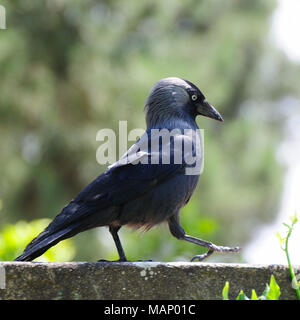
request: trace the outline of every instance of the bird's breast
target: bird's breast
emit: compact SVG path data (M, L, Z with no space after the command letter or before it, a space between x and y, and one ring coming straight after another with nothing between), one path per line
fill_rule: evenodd
M119 219L120 225L127 225L136 229L143 227L145 230L149 230L151 227L164 221L179 211L189 200L197 184L199 176L182 174L182 175L175 176L167 181L160 184L149 191L142 196L126 203L122 208Z

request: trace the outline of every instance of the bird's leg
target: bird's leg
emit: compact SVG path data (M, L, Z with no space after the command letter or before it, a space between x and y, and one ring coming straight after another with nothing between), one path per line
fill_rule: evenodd
M109 230L114 240L116 247L118 251L119 257L119 261L123 261L121 262L127 261L124 251L122 247L121 242L118 235L118 232L120 228L120 226L116 227L112 226L109 226Z
M201 255L197 255L193 257L191 261L196 261L194 260L202 261L206 258L213 254L215 251L224 253L231 252L237 252L241 249L238 247L232 247L218 246L210 242L194 237L187 235L186 234L184 230L181 226L179 222L179 218L178 215L173 215L175 216L170 217L168 221L170 231L172 235L181 240L184 240L201 246L209 249L207 253Z
M125 254L120 241L119 237L117 233L120 228L121 227L115 227L111 226L110 225L109 230L115 242L119 255L120 259L117 261L123 262L128 261L126 258ZM150 262L153 260L137 260L137 262Z
M118 235L118 232L120 228L120 226L116 227L112 226L109 226L109 230L114 240L116 247L118 251L119 256L119 260L114 261L110 261L102 259L98 260L98 262L126 262L127 260L123 249Z
M119 256L119 260L113 261L104 260L102 259L98 260L98 262L125 262L129 261L127 260L123 249L118 235L118 232L121 227L119 226L117 227L113 226L109 226L109 230L114 240L116 247L118 251ZM152 260L138 260L135 262L152 262Z

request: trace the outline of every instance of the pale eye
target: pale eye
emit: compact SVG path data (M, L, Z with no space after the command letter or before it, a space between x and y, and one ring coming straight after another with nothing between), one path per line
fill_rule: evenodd
M198 97L197 98L197 94L196 96L195 94L191 96L191 99L194 101L196 101Z

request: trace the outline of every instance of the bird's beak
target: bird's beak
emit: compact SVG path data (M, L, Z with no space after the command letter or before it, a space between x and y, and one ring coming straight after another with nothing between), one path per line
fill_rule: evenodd
M218 111L206 100L202 101L204 102L198 104L197 109L198 113L203 116L204 116L220 121L224 121L222 117Z

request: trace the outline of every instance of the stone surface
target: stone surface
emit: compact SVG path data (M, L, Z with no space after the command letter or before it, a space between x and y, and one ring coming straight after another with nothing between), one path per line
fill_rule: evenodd
M112 262L100 262L96 263L80 262L58 263L16 262L0 262L0 299L28 299L32 300L49 299L131 299L140 300L149 299L153 300L164 299L194 299L211 300L222 299L222 290L226 281L230 282L229 298L235 298L242 288L247 295L251 296L251 289L255 289L258 295L262 293L272 274L281 288L281 299L297 299L292 287L287 266L277 265L221 264L192 262L173 262L169 263L157 262L128 262L124 263ZM296 274L300 275L300 266L295 267Z

